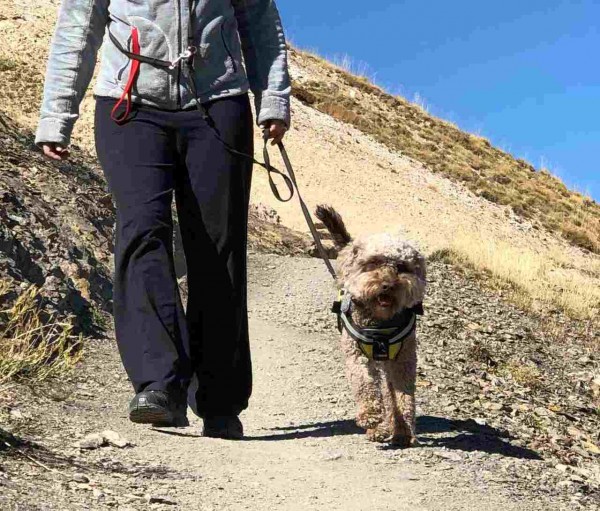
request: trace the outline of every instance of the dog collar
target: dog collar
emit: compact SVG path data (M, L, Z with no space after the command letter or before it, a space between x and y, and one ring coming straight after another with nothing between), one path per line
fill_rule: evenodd
M360 327L352 320L352 296L346 291L342 289L332 307L332 311L338 315L338 328L341 333L344 329L357 344L359 348L366 357L372 360L382 361L395 359L400 351L404 341L412 334L416 327L416 315L423 315L423 308L421 303L395 314L390 320L382 321L367 327Z

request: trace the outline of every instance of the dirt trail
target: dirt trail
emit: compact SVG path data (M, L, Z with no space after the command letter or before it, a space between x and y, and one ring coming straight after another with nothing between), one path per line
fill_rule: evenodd
M546 462L487 450L453 449L447 439L455 435L448 419L432 415L425 395L419 395L419 428L422 447L406 450L384 449L368 442L352 421L353 410L332 319L323 319L315 329L314 318L324 318L332 288L325 270L317 260L253 255L250 274L251 332L255 372L255 389L250 408L243 415L247 438L240 443L200 438L200 421L194 418L189 428L158 430L128 422L125 409L132 394L112 341L91 345L84 367L69 385L68 395L57 402L38 396L35 408L22 403L19 409L30 414L31 423L38 423L37 447L23 445L21 449L43 463L62 472L61 476L41 468L14 451L0 470L0 507L4 509L131 509L234 510L240 509L331 510L544 510L569 508L554 502L549 495L526 490L506 472L513 463L534 467ZM111 429L136 445L122 450L110 446L82 452L72 444L86 434Z
M9 410L10 423L0 423L0 509L30 510L132 509L231 510L243 509L322 510L518 510L599 509L591 475L598 479L598 455L580 447L597 448L597 416L590 411L588 386L598 361L575 342L566 352L521 312L507 308L494 294L482 295L474 284L460 286L447 267L430 288L447 286L428 306L438 308L422 321L418 433L423 446L408 450L383 449L368 442L352 422L353 411L331 316L327 311L332 294L325 268L316 260L254 255L251 260L251 328L256 387L249 410L242 415L248 439L238 443L200 438L198 419L187 430L153 429L130 424L125 413L132 394L112 341L89 343L84 365L61 390L16 388ZM550 234L535 230L500 207L478 197L398 153L393 153L358 131L293 100L293 128L286 142L309 205L329 201L342 211L352 232L402 228L430 250L443 246L464 230L542 253L564 252L576 268L585 268L591 259ZM55 16L56 0L43 7L30 0L0 1L0 27L7 43L0 56L10 57L6 107L23 127L35 127L45 55ZM257 169L252 201L276 207L285 225L307 231L295 201L285 205L275 202L262 171ZM488 370L488 363L509 365L510 356L522 356L540 380L535 392ZM103 447L83 451L73 445L87 434L110 429L136 445L128 448ZM92 150L92 98L87 96L74 140L83 149ZM567 460L565 445L576 448L585 465ZM293 62L292 73L299 80L313 72ZM20 73L22 48L29 48L26 73ZM547 456L543 448L558 452L563 458ZM579 429L566 437L571 420ZM544 393L560 395L559 406Z

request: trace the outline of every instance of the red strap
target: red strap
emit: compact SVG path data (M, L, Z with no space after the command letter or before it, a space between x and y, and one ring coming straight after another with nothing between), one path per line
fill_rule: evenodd
M123 124L127 119L131 110L131 94L133 86L139 73L140 61L132 58L128 80L122 95L113 108L111 114L111 118L118 124ZM138 31L136 27L132 27L131 38L132 43L131 52L136 55L140 55L140 48ZM126 109L120 116L116 117L116 112L119 107L126 99Z

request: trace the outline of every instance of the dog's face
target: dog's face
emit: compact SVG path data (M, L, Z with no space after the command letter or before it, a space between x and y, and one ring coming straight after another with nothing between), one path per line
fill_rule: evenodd
M357 307L362 308L362 314L377 320L387 320L402 309L412 307L423 300L425 290L426 266L424 258L416 248L401 237L385 233L360 238L342 250L339 256L339 285L350 293Z

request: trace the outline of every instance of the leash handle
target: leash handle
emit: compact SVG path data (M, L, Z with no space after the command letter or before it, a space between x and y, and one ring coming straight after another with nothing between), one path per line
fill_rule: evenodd
M279 202L288 202L293 198L295 188L297 192L296 186L292 179L271 165L268 149L268 134L265 130L263 150L263 154L264 164L256 161L254 162L267 170L269 184L272 192ZM273 174L277 174L282 177L289 191L289 196L284 199L281 195L277 186L273 178ZM289 175L289 168L288 173Z
M131 32L132 51L131 54L131 65L128 80L120 98L111 111L111 118L119 125L123 124L128 118L131 111L132 102L131 100L132 90L138 75L139 74L140 62L136 57L140 52L139 34L137 27L132 27ZM117 110L124 101L126 101L126 107L124 112L119 116L117 116Z

